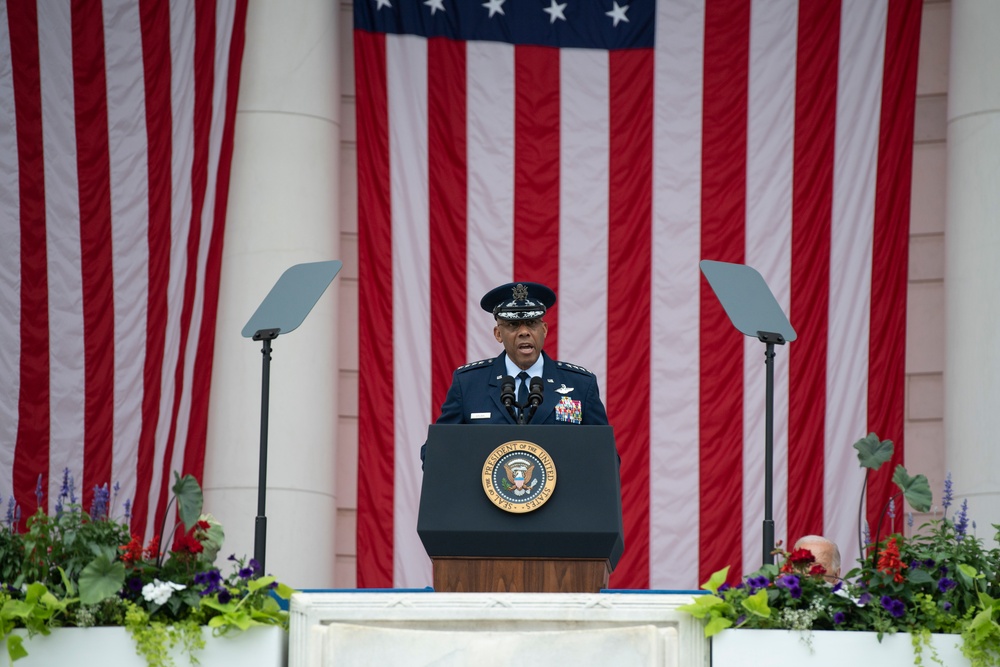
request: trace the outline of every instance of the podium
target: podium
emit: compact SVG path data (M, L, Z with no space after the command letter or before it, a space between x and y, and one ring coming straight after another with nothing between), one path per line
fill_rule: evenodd
M418 535L432 560L434 589L439 592L564 592L595 593L607 587L608 578L624 551L619 465L612 426L523 425L432 425L429 429L417 525ZM534 510L514 513L500 508L484 487L484 466L497 448L508 443L532 443L545 451L555 466L555 485L546 501Z

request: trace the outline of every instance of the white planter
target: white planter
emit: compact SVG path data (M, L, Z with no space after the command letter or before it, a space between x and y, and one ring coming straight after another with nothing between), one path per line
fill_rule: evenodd
M798 632L800 631L739 629L723 631L712 638L712 667L859 667L865 665L875 665L879 667L912 667L915 662L911 634L884 635L881 644L875 632L833 631ZM932 647L923 647L922 665L944 664L948 667L969 667L970 663L961 653L961 639L959 635L933 634L931 638ZM940 662L933 660L935 654Z
M50 667L58 665L100 665L104 667L147 667L145 660L137 654L135 644L129 632L124 627L97 627L93 628L56 628L49 636L36 635L28 640L25 630L14 631L25 637L24 646L29 655L15 663L16 667ZM287 663L287 633L279 627L253 627L244 632L233 632L221 637L213 637L210 629L206 627L202 630L206 641L206 647L194 655L202 667L285 667ZM191 667L191 663L183 652L175 649L171 653L175 667ZM6 667L10 665L5 643L0 643L0 666Z

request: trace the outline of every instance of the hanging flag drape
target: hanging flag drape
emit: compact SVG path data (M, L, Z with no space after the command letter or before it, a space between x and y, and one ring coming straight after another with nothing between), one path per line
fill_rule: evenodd
M133 530L144 535L163 516L174 472L202 475L222 242L246 9L246 0L183 2L152 0L40 0L36 2L0 2L0 328L0 494L4 512L19 509L22 521L37 508L36 487L41 483L42 504L51 510L68 469L79 501L89 508L95 486L116 486L118 516L130 502Z
M871 430L896 442L896 460L876 476L869 493L870 512L881 510L893 464L902 461L906 278L913 115L921 2L917 0L768 1L722 0L542 0L463 3L452 0L355 0L360 270L360 381L358 545L358 586L422 586L430 583L430 565L415 531L420 482L419 448L443 401L454 367L498 354L490 316L477 307L482 293L508 280L532 280L550 285L560 297L550 314L546 351L597 373L620 451L626 550L611 581L612 587L692 589L723 565L750 572L762 563L764 345L735 332L698 269L701 258L748 264L762 272L800 337L776 351L775 520L779 540L820 532L838 541L849 564L857 553L857 514L863 479L852 444Z

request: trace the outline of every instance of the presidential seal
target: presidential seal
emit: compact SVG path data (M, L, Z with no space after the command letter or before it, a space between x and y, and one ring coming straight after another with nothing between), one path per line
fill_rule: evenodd
M483 487L490 501L499 508L512 513L526 513L541 507L551 496L556 484L556 469L551 457L543 448L532 442L515 440L500 445L488 456L484 464L482 474Z

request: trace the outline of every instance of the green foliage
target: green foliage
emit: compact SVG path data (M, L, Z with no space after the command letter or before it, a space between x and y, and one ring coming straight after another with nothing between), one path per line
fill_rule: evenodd
M92 605L100 602L117 594L121 589L125 580L125 567L123 563L112 560L110 556L102 553L92 560L80 573L80 599L83 604Z
M149 667L173 667L174 663L170 655L170 649L178 647L196 663L195 653L204 648L205 644L200 625L193 619L182 620L169 625L159 621L151 620L144 610L132 604L127 613L125 619L125 626L129 631L136 645L136 653L145 659Z
M202 512L203 496L200 486L192 475L186 475L182 477L175 472L175 483L172 488L176 500L181 521L186 529L192 528L199 519Z
M170 667L169 648L175 645L191 656L205 644L201 630L207 624L215 634L244 630L254 625L274 625L288 629L288 613L281 610L273 594L287 599L293 590L263 573L257 563L230 556L230 574L224 575L214 563L224 541L223 527L210 515L202 514L203 493L192 475L175 475L174 494L166 513L169 517L174 501L180 522L168 531L165 521L160 533L144 546L139 536L129 534L128 520L111 520L107 511L97 510L93 517L75 502L71 478L67 471L55 513L48 516L42 509L27 519L25 533L16 532L13 520L0 529L0 628L11 662L27 655L25 642L11 630L24 627L30 636L49 633L51 628L65 626L123 625L129 629L140 653L151 667ZM160 538L165 533L170 539L170 549L160 547Z
M888 462L891 458L893 451L893 442L890 440L881 441L875 433L869 433L866 437L859 440L853 446L858 452L858 456L861 466L868 469L877 471L880 467L882 463Z
M927 478L922 474L911 477L902 465L897 465L893 475L892 480L902 492L907 502L914 509L920 512L928 512L931 506L932 495Z
M864 545L864 555L842 579L835 580L816 569L813 555L806 550L776 551L779 565L767 565L743 578L737 586L726 585L729 567L715 573L703 587L710 592L680 609L705 620L705 635L710 636L726 628L873 631L879 634L905 632L912 635L916 665L926 658L939 662L933 652L925 656L931 633L961 634L963 651L974 667L1000 666L1000 531L991 547L969 532L965 505L953 519L946 514L951 502L950 478L946 483L943 516L927 522L908 537L895 533ZM925 476L910 476L902 465L897 467L892 479L905 501L915 510L925 512L931 508L932 495ZM892 458L892 443L872 433L855 443L861 466L872 471Z

